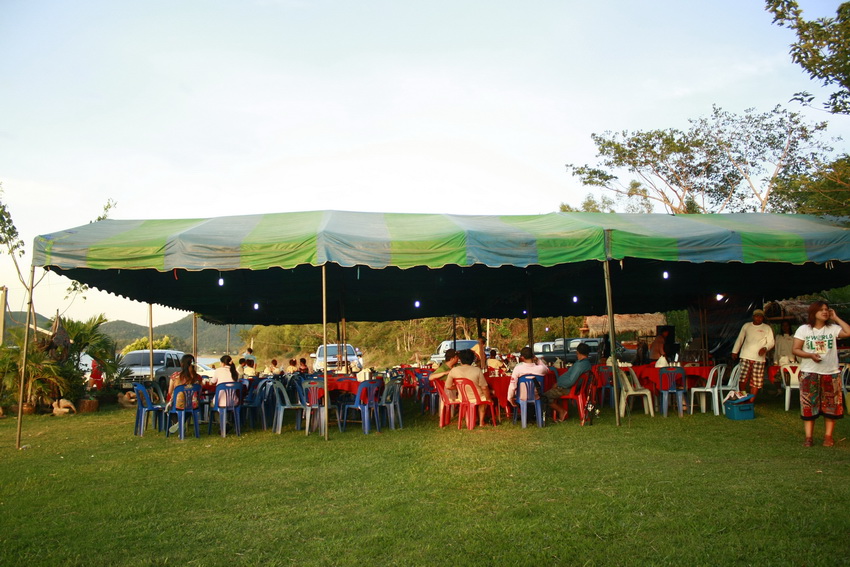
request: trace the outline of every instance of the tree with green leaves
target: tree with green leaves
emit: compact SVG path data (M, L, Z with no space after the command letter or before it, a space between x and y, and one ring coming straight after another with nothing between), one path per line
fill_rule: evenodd
M749 108L739 115L714 106L710 116L690 120L690 128L595 134L591 136L597 147L598 164L578 166L569 163L566 167L586 185L599 187L613 192L637 210L651 210L655 204L672 213L765 212L771 208L771 195L783 178L813 173L833 149L821 139L827 126L825 122L809 123L800 115L777 106L770 111L761 113ZM634 177L626 183L619 178L624 174Z
M783 179L781 184L773 195L774 209L807 214L839 216L850 218L850 156L845 154L832 162L824 165L815 173L792 176Z
M792 29L797 34L797 41L791 45L790 53L793 62L799 65L809 74L812 79L820 81L824 86L835 89L823 106L832 114L850 114L850 2L843 2L838 6L835 17L807 20L803 18L803 11L796 0L766 0L766 10L773 14L775 24ZM809 105L815 97L806 91L795 93L794 99Z

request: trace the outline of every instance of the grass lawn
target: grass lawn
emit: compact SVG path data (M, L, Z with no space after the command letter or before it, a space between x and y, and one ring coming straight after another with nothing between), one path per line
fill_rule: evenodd
M97 413L65 417L27 416L22 427L27 450L15 451L15 418L0 420L0 565L358 565L838 565L850 563L850 419L838 423L835 448L820 447L823 423L816 424L816 447L804 449L798 406L785 413L784 399L762 396L753 421L733 421L710 414L650 418L639 412L617 429L612 410L606 409L593 426L580 427L576 419L538 429L508 424L469 431L438 427L436 416L420 416L409 400L403 429L364 436L356 425L343 434L332 428L330 441L294 432L293 416L286 418L282 435L250 430L241 437L166 438L153 430L141 438L132 436L134 411L108 407Z

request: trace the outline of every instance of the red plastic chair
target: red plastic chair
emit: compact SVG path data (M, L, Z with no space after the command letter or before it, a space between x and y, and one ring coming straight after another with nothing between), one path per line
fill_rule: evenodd
M417 376L412 368L403 368L404 378L402 385L401 396L404 397L415 397L417 390Z
M451 422L452 408L461 406L461 400L451 400L448 396L445 386L445 382L440 379L436 379L431 382L436 386L441 401L440 418L439 423L441 428L446 426Z
M560 397L560 399L565 401L564 408L568 411L565 419L569 417L569 401L571 400L575 402L578 409L580 419L583 425L586 418L585 410L594 378L591 369L581 375L577 381L573 386L569 394ZM557 421L557 414L553 414L553 420Z
M489 406L493 426L497 424L494 404L492 400L484 400L480 397L477 386L472 380L465 378L455 378L453 383L456 385L461 397L460 409L458 420L458 429L460 429L463 418L466 417L467 428L470 430L474 429L477 418L477 406L482 405Z

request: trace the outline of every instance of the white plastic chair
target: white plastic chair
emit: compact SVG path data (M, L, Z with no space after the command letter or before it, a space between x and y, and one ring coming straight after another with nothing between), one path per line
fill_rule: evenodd
M720 413L720 393L719 389L721 380L725 373L727 368L725 364L720 364L713 367L710 372L704 387L699 387L691 388L690 393L690 413L693 414L694 406L694 398L695 394L700 394L701 413L705 413L705 397L709 394L712 404L712 409L717 417Z
M735 365L729 374L728 380L724 383L722 376L719 379L718 386L719 398L721 407L721 411L725 414L725 405L722 403L729 391L738 391L739 386L740 374L741 371L740 364Z
M786 411L790 411L790 406L792 394L792 390L797 389L799 394L800 385L799 378L799 366L794 366L787 364L781 366L780 372L781 372L785 390L785 407Z
M626 409L629 398L637 396L643 397L644 411L654 417L652 393L649 389L641 387L639 382L632 368L629 367L625 368L618 368L620 373L619 377L622 387L619 403L619 409L621 417L625 416Z
M842 380L844 389L846 394L850 394L850 364L844 364L842 371Z

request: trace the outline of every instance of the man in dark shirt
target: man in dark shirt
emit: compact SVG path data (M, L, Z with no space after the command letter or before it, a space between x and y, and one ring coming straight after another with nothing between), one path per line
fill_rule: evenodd
M590 351L589 346L585 343L580 343L576 348L577 361L570 367L568 371L557 378L557 385L543 394L548 402L551 409L556 412L559 420L565 419L568 410L557 403L562 396L568 395L575 384L581 375L591 370L592 366L588 358Z

